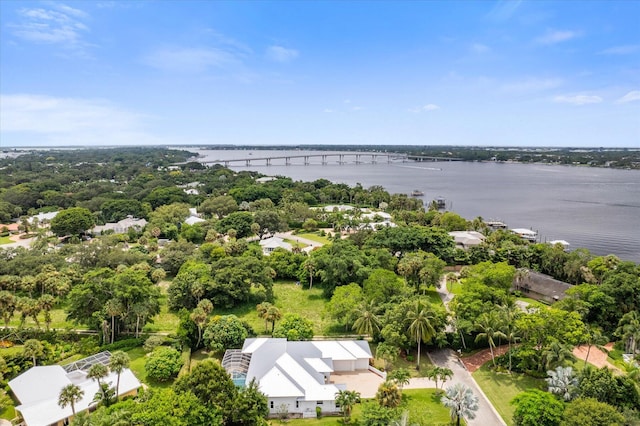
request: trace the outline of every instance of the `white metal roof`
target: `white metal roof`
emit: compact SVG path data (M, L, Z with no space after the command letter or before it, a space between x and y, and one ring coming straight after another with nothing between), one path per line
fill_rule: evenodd
M335 361L348 360L355 360L357 357L347 349L338 341L315 341L311 343L322 352L322 358L330 358Z
M283 373L281 369L275 366L267 372L259 381L259 390L270 397L303 397L305 393Z
M248 339L244 342L246 347L243 348L242 351L248 353L252 353L254 352L261 346L269 340L268 338L257 338L253 339ZM248 342L250 346L246 346L246 345Z
M304 361L308 363L308 365L316 371L320 373L333 372L334 370L333 368L326 363L322 359L318 358L304 358Z
M338 341L338 343L346 349L357 358L360 359L364 358L367 359L372 358L372 354L369 346L367 342L360 340L362 341Z
M16 407L28 426L46 426L67 418L72 415L71 406L61 408L58 404L59 395L62 388L72 383L78 386L84 391L83 398L75 404L76 413L87 409L92 403L94 396L98 391L98 383L86 378L86 374L81 370L75 370L70 373L66 372L63 367L55 365L34 367L9 382L10 387L21 404ZM141 383L129 369L124 369L120 376L119 395L124 394L141 387ZM111 372L103 381L115 386L117 379L117 374Z

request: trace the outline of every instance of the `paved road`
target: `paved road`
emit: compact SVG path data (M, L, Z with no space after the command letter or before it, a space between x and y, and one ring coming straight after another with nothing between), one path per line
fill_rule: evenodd
M498 414L492 405L481 390L471 375L466 369L455 352L449 349L440 349L430 353L431 360L435 365L451 369L454 373L453 378L445 384L445 387L458 383L462 383L469 387L478 398L479 409L476 413L476 419L466 421L469 426L506 426L506 424Z

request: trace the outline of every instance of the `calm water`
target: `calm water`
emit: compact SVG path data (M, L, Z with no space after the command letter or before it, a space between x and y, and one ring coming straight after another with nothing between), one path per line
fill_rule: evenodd
M426 194L421 198L427 203L439 196L446 198L448 208L468 219L480 216L486 219L502 220L512 228L530 228L538 231L542 241L560 239L569 240L572 248L585 247L599 255L612 253L626 260L640 261L640 171L632 171L581 167L483 163L449 162L354 164L354 159L350 158L351 164L339 165L335 159L323 166L320 159L311 159L311 164L306 167L301 159L293 159L291 166L284 165L284 160L274 160L271 166L256 160L248 167L243 163L233 163L229 166L235 170L255 170L268 175L281 175L304 181L325 178L333 182L354 185L359 182L366 188L379 184L392 193L408 193L417 188ZM198 150L202 161L320 153L310 151Z

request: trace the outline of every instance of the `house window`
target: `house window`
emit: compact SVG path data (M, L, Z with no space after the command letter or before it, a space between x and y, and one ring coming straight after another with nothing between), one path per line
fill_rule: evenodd
M274 407L274 402L272 401L270 401L270 408L273 409Z

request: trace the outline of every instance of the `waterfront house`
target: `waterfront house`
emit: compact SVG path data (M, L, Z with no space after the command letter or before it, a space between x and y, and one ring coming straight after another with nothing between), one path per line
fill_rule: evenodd
M520 291L522 295L533 299L543 301L547 303L552 303L556 301L561 300L566 296L565 291L572 287L570 284L555 279L550 276L537 272L528 270L522 277L516 277L512 285L513 291Z
M133 229L137 232L139 232L147 225L147 221L144 219L140 219L134 218L130 215L126 217L126 218L114 223L107 223L104 225L95 226L90 232L94 235L98 235L103 234L106 232L112 232L115 234L122 234L127 233L129 229Z
M453 237L456 247L463 249L467 249L474 246L477 246L483 243L485 239L484 235L476 231L453 231L448 234Z
M282 238L274 236L263 240L260 240L259 243L262 249L264 255L269 255L275 250L279 248L283 249L290 252L294 249L291 243L285 242Z

